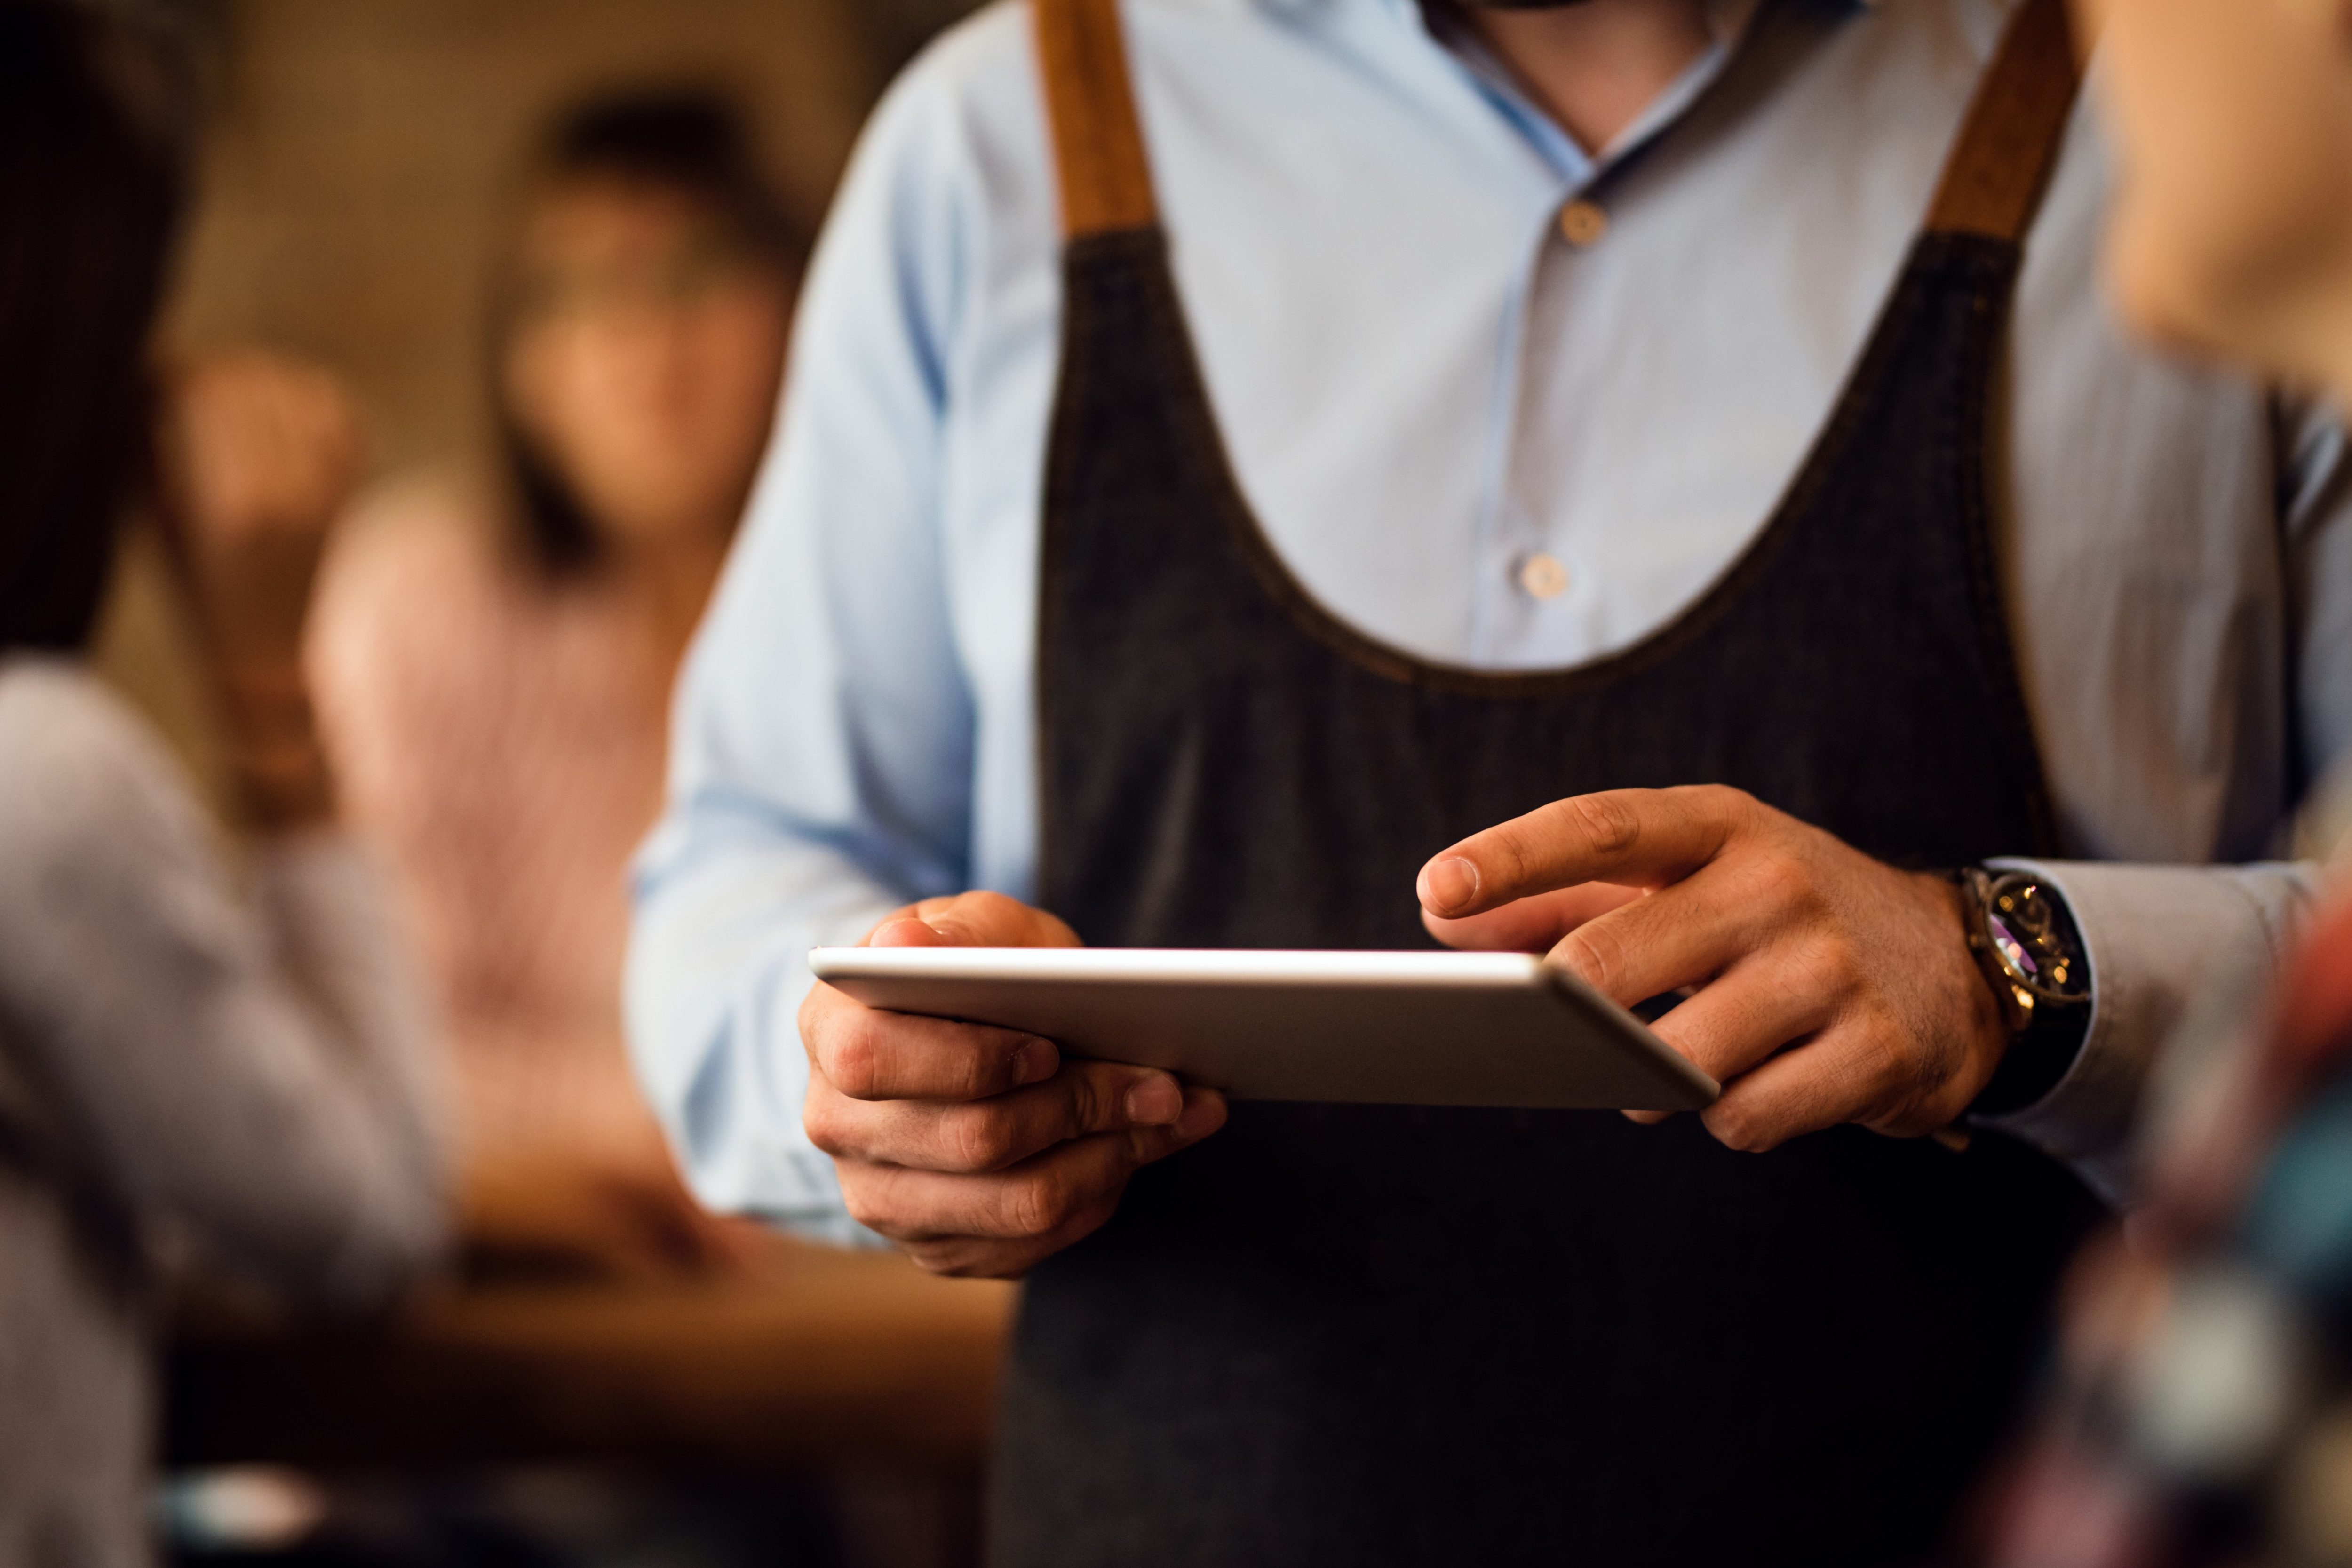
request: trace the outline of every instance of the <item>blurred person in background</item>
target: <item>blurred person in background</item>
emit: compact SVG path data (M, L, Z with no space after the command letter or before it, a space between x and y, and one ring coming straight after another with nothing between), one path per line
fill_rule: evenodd
M618 1016L627 857L658 812L670 683L741 512L769 431L805 239L753 162L740 121L719 97L694 90L599 97L561 117L529 171L495 285L488 357L504 473L411 477L364 500L324 574L310 647L322 719L356 823L387 854L438 989L460 1085L462 1222L477 1258L649 1276L748 1263L771 1238L750 1224L706 1215L686 1194L626 1066Z
M2352 1564L2352 899L2336 836L2335 899L2265 1005L2255 976L2210 998L2175 1039L2154 1096L2144 1203L2122 1231L2094 1247L2074 1272L2053 1392L2016 1473L1997 1493L1990 1558L2002 1568L2154 1568L2158 1565ZM2084 34L2100 36L2102 103L2123 147L2123 174L2106 253L2109 285L2124 313L2146 336L2330 391L2338 407L2352 406L2352 5L2343 0L2079 0Z
M156 1405L152 1361L162 1259L180 1256L303 1301L355 1309L383 1302L438 1251L444 1216L428 1036L420 998L403 968L389 895L336 820L335 790L310 722L298 658L310 568L354 458L352 420L331 383L253 355L178 375L158 421L148 343L184 183L180 91L166 52L89 8L39 0L0 0L0 1564L108 1568L148 1558L143 1487ZM84 658L123 510L151 489L177 543L255 839L244 886L162 743L97 682Z

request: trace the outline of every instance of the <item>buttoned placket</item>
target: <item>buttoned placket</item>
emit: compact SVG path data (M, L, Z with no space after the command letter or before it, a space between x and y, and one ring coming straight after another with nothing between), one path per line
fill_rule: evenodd
M1718 79L1748 35L1758 0L1720 0L1711 14L1717 42L1610 144L1596 154L1588 153L1518 88L1507 68L1473 38L1454 38L1446 47L1488 103L1558 178L1549 204L1529 216L1526 266L1506 305L1498 353L1492 431L1480 490L1469 644L1482 662L1507 662L1510 650L1559 640L1533 634L1545 621L1595 616L1607 589L1572 529L1530 507L1519 483L1527 444L1528 404L1542 356L1572 352L1570 345L1530 341L1543 290L1572 288L1580 261L1607 248L1616 222L1609 205L1611 176L1631 156L1675 125Z

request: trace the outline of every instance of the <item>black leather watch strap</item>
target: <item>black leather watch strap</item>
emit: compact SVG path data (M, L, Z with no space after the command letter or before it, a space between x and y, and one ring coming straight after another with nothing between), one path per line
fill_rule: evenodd
M2055 1089L2075 1064L2086 1039L2093 1009L2086 1003L2062 1006L2038 1005L2029 1026L2012 1040L1994 1075L1969 1107L1969 1114L1975 1116L2002 1116L2029 1108Z

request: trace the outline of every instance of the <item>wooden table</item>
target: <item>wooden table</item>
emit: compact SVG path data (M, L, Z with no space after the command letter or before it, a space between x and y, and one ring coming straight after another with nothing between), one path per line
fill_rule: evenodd
M274 1462L324 1468L580 1460L809 1469L866 1462L975 1467L986 1451L1013 1291L1003 1285L929 1279L897 1256L793 1247L755 1280L649 1286L531 1284L453 1289L424 1297L376 1325L291 1331L247 1316L215 1314L184 1327L169 1355L164 1459L173 1466Z

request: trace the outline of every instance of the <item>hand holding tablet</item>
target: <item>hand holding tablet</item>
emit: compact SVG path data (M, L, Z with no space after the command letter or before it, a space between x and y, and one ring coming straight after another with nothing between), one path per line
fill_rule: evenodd
M1134 1171L1213 1135L1227 1119L1224 1097L1152 1068L1066 1057L1050 1038L1019 1029L873 1008L835 985L821 983L809 990L797 1021L809 1062L803 1122L814 1146L832 1159L848 1215L896 1244L925 1269L946 1274L1015 1277L1100 1226L1114 1212ZM869 938L872 952L1076 947L1076 936L1052 915L992 893L976 892L911 905L881 922Z
M1193 952L1086 950L1055 916L992 893L971 893L908 907L877 927L866 948L819 950L799 1023L810 1066L803 1119L812 1143L833 1159L847 1212L934 1272L1013 1278L1099 1226L1115 1210L1134 1171L1213 1135L1226 1120L1227 1096L1465 1105L1696 1108L1711 1102L1717 1087L1628 1015L1562 972L1523 954Z

